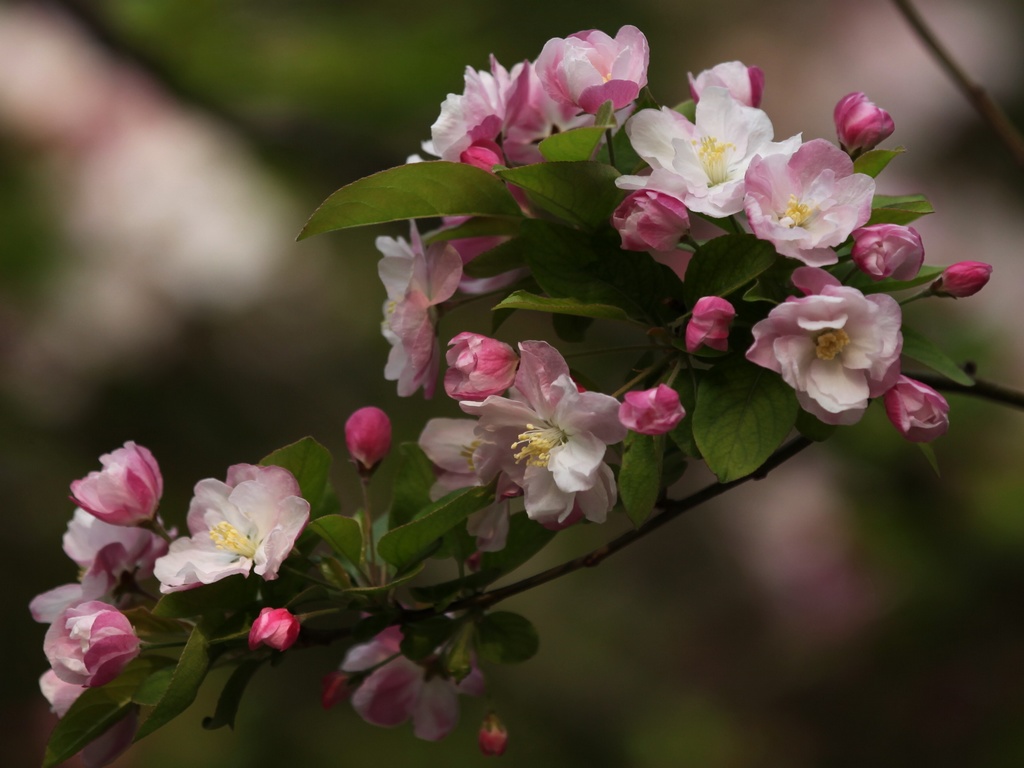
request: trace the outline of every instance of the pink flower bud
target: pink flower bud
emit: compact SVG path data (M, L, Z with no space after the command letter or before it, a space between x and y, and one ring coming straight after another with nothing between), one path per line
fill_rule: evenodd
M362 470L367 471L372 470L389 452L391 441L391 424L387 415L377 407L369 406L357 410L350 416L345 425L345 434L346 444L350 454Z
M764 73L759 67L753 66L749 67L738 61L733 61L720 64L702 72L695 78L692 74L688 74L691 95L695 103L699 102L701 94L706 87L714 86L726 88L734 99L750 107L759 107L762 101L765 79Z
M993 267L987 263L971 261L963 261L952 265L945 270L932 287L932 292L938 295L959 298L970 296L981 290L989 281Z
M153 520L163 489L162 475L157 463L149 450L128 440L122 447L100 457L103 469L89 473L86 477L73 481L70 486L72 499L76 504L104 522L115 525L132 525Z
M280 651L287 650L296 640L300 631L300 621L290 612L284 608L278 608L264 607L259 615L252 625L249 635L248 642L250 650L254 650L262 644Z
M943 396L929 386L901 374L894 386L884 393L884 402L887 415L898 431L908 440L915 442L929 442L946 433L949 425L949 406Z
M495 142L488 140L481 140L474 143L460 154L460 162L474 166L491 173L495 165L504 164L505 160L500 148Z
M845 150L852 155L857 155L875 147L893 133L895 125L889 113L878 107L861 92L855 92L843 97L837 104L834 111L834 120L840 143Z
M694 353L703 345L722 351L728 350L729 327L736 313L732 305L723 298L712 296L707 296L699 299L694 306L692 315L687 325L685 333L685 344L688 352Z
M673 429L685 416L685 412L680 402L678 392L662 383L655 388L643 391L635 391L627 392L619 409L619 421L630 430L644 435L656 435L665 433Z
M489 395L499 395L514 384L519 358L509 345L491 338L470 332L462 332L450 340L446 358L449 367L444 376L444 385L446 393L455 400L484 401Z
M500 756L507 750L508 734L506 727L494 712L487 714L481 726L478 737L479 748L484 756Z
M871 279L877 281L890 277L902 281L911 280L916 277L924 261L924 250L919 233L912 227L884 223L859 228L852 233L854 240L852 258L860 270L867 274Z
M346 699L351 693L353 689L349 685L349 677L339 669L329 673L322 678L321 697L321 701L322 707L326 710L330 709L340 702Z
M140 653L140 642L126 616L109 604L97 601L88 601L65 609L50 626L44 638L44 651L55 674L64 682L89 687L101 686L117 677L125 666Z
M666 193L643 189L632 193L617 207L612 216L612 224L621 236L623 249L633 251L646 251L669 252L674 251L681 237L689 232L690 224L687 209L681 200Z

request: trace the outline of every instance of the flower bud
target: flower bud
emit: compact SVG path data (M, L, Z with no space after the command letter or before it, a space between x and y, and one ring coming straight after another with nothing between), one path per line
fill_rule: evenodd
M764 72L758 67L754 66L749 67L738 61L733 61L719 64L694 76L688 73L690 92L695 103L699 102L701 94L705 88L713 86L726 88L732 97L743 104L755 108L759 107L762 100L765 80Z
M446 393L455 400L484 401L489 395L498 395L506 391L514 382L519 359L515 352L509 345L491 338L470 332L462 332L450 340L446 358L449 367L445 374L444 385Z
M351 694L353 689L349 685L349 676L339 669L329 673L322 678L321 699L322 707L327 711L341 701L347 698Z
M945 270L932 286L932 292L937 295L961 298L973 295L982 289L989 281L993 267L987 263L971 261L963 261L952 265Z
M460 162L471 165L486 171L491 172L494 166L504 164L505 160L500 147L494 142L487 139L475 142L460 154Z
M101 686L117 677L125 666L140 653L140 642L128 618L109 604L97 601L87 601L65 609L50 626L44 638L44 651L56 676L64 682L89 687Z
M895 125L889 113L878 107L861 92L855 92L843 97L837 104L834 111L834 120L840 144L850 154L855 156L875 147L893 133Z
M859 228L852 233L854 240L852 251L852 258L860 270L876 281L890 277L902 281L911 280L916 277L924 261L924 250L919 233L913 227L884 223Z
M635 391L627 392L619 409L619 421L630 430L644 435L658 435L672 430L685 416L685 412L680 402L678 392L662 383L655 388L643 391Z
M369 406L357 410L350 416L345 425L345 434L346 444L350 454L357 463L361 471L371 471L389 452L391 440L391 424L387 415L379 408Z
M283 652L293 644L299 635L300 627L300 621L290 612L284 608L264 607L250 629L248 641L250 650L254 650L262 644Z
M703 345L722 351L728 350L729 327L736 313L732 305L723 298L712 296L707 296L699 299L694 306L692 314L685 331L685 344L688 352L694 353Z
M913 442L929 442L946 433L949 423L949 405L943 396L929 386L901 374L894 386L885 392L884 399L885 409L890 420L903 437Z
M478 743L482 754L486 756L500 756L506 751L508 738L507 729L495 713L491 712L487 714L482 723L478 736Z
M115 525L134 525L153 520L163 489L163 481L159 466L149 450L128 440L122 447L100 457L103 469L89 473L86 477L73 481L70 486L72 499L76 504L104 522Z
M625 198L612 215L612 224L621 236L623 250L669 252L674 251L680 239L689 232L690 224L687 209L681 200L666 193L646 189L635 191Z

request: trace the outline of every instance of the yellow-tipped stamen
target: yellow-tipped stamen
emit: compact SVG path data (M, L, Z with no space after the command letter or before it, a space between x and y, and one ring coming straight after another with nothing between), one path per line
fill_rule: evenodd
M833 360L851 341L847 333L841 329L827 329L816 336L816 354L819 359L829 361Z
M559 427L545 426L538 427L532 424L526 424L527 429L519 435L519 439L510 446L515 450L519 445L524 447L513 456L517 463L525 460L528 466L547 467L550 459L550 451L567 441L565 434Z
M256 544L250 539L242 534L230 523L224 521L211 528L209 535L217 548L223 550L230 551L247 558L253 558L256 552Z
M730 142L720 143L716 137L702 137L699 142L695 140L692 141L700 161L708 177L708 186L713 186L723 183L728 180L728 151L736 147Z

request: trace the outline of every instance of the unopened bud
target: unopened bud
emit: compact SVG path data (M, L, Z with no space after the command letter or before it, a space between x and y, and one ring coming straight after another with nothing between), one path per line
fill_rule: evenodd
M361 471L371 471L384 458L390 449L391 439L391 424L387 415L379 408L369 406L357 410L350 416L345 425L345 439L350 454L357 463Z
M508 736L507 729L495 713L491 712L483 719L478 737L479 748L484 756L501 756L507 748Z
M840 143L847 152L855 156L875 147L893 133L895 126L889 113L878 107L862 92L855 92L843 97L837 104L834 111L834 121Z
M945 270L932 286L932 292L937 295L958 298L970 296L981 290L989 281L993 267L987 263L971 261L963 261L952 265Z
M295 643L300 631L300 622L291 612L284 608L278 608L264 607L250 629L248 641L250 650L254 650L261 645L265 645L280 651L285 650Z

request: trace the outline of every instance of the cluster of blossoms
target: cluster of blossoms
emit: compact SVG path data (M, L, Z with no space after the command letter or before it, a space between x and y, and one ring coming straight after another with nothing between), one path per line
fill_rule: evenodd
M76 509L63 544L82 577L33 600L32 615L49 626L43 645L52 666L40 686L71 733L91 711L73 702L120 676L149 684L144 702L152 705L154 678L170 663L188 667L195 687L214 661L264 660L310 641L351 640L340 666L323 678L324 707L347 698L365 721L386 727L409 721L420 739L439 740L456 726L459 695L484 692L479 661L522 662L537 649L531 625L515 613L488 613L487 589L569 525L601 522L621 510L638 527L672 498L669 465L703 460L723 483L755 473L794 430L816 440L858 420L877 398L897 431L910 442L929 442L947 432L949 406L937 390L903 372L909 359L956 380L966 375L927 340L904 333L903 306L922 297L968 297L986 284L992 268L979 262L927 267L922 239L910 223L931 209L924 198L878 196L875 178L900 151L876 148L895 130L891 117L859 92L842 98L833 111L839 143L797 135L779 141L761 104L767 81L761 69L732 61L688 77L692 99L673 108L658 105L647 87L648 45L641 31L627 25L613 37L594 30L548 41L536 60L466 72L464 93L448 95L422 149L428 156L341 188L309 221L306 234L371 223L411 220L409 238L379 237L379 274L386 292L382 333L391 346L384 374L401 396L434 394L439 377L462 417L432 418L403 456L387 520L374 519L368 486L391 447L390 419L377 407L360 408L345 425L346 443L364 493L360 508L345 515L328 479L329 453L310 438L196 484L180 538L155 516L163 479L150 452L132 442L102 458L103 470L71 484ZM497 310L546 312L561 316L553 335L579 342L593 322L622 322L635 329L642 354L602 393L548 340L504 341L467 330L451 337L443 356L436 325L441 314L474 295L492 298ZM117 725L85 751L92 765L109 759L135 734L140 703L133 698L102 714ZM163 675L157 705L138 731L142 736L180 713L181 679ZM456 560L457 577L430 586L411 582L432 555ZM484 754L502 754L508 734L495 713L487 712L478 739ZM146 652L147 644L172 636L184 647L177 661ZM422 235L416 220L440 215L439 227ZM149 577L159 582L159 602L139 584ZM417 195L380 195L415 182ZM64 757L87 745L67 736Z

